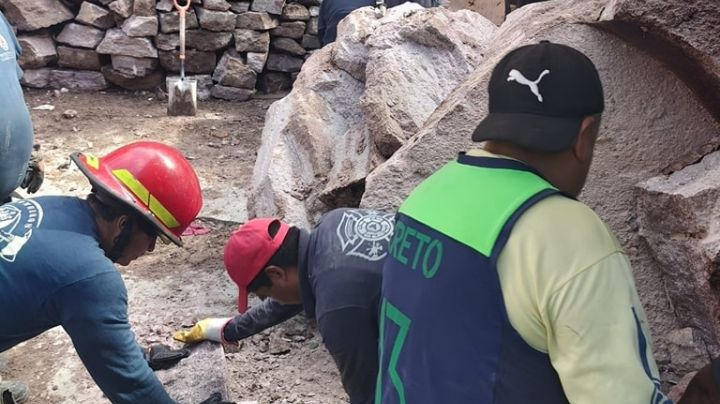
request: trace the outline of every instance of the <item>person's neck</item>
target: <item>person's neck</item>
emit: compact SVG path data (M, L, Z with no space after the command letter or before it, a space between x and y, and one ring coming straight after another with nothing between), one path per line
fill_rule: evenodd
M534 169L544 178L554 186L560 190L566 192L572 188L571 184L572 180L568 174L570 172L566 163L567 159L564 152L549 154L535 152L506 143L498 142L487 142L483 148L487 152L498 155L521 161Z

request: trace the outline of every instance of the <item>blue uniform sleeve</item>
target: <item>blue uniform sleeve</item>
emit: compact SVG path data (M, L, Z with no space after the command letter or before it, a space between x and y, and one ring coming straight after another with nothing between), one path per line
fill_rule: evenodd
M272 299L266 299L259 305L254 306L244 313L233 318L225 327L223 334L224 339L229 342L235 342L256 334L266 329L285 321L301 312L303 305L283 305Z
M123 282L118 272L105 272L93 277L82 280L65 287L54 294L50 301L46 302L46 307L50 315L57 316L58 320L70 337L77 352L93 379L112 403L143 404L157 404L174 403L149 367L130 327L127 315L127 293Z
M325 346L333 358L341 375L341 380L344 388L350 399L351 404L372 404L374 400L375 385L377 376L378 360L378 321L377 312L367 308L355 307L347 307L325 313L318 320L318 324Z

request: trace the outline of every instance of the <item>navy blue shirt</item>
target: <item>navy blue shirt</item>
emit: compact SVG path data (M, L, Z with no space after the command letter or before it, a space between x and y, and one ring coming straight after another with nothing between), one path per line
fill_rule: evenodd
M96 383L113 403L173 403L148 365L129 325L127 313L127 292L120 274L101 248L94 217L88 203L80 198L50 196L22 200L0 206L0 315L2 326L0 333L0 353L53 327L61 325L69 335L78 354Z
M325 345L340 370L343 386L353 404L369 404L373 402L377 372L378 350L378 323L379 299L382 280L382 265L387 253L388 242L393 230L393 216L385 213L361 209L336 209L324 215L312 232L301 231L299 242L299 264L302 300L302 305L282 305L268 298L260 305L253 307L244 314L234 318L224 329L224 338L229 341L237 341L283 321L304 310L307 316L316 319Z
M21 49L10 26L1 11L0 13L0 202L5 200L21 183L25 173L32 149L33 137L33 130L29 112L25 103L19 80L22 74L17 62Z

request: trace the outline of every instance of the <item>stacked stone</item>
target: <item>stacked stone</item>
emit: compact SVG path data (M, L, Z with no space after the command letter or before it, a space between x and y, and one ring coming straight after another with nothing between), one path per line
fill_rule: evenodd
M105 89L110 85L132 90L154 89L164 84L166 75L177 76L180 70L179 55L179 16L171 0L6 0L0 3L1 9L18 31L18 38L24 50L20 63L25 73L23 84L35 88L61 87L91 90ZM213 97L230 100L245 100L251 98L257 89L268 93L289 89L307 56L321 45L317 36L317 18L320 0L304 0L300 3L272 0L237 1L231 0L191 0L192 6L186 15L186 72L190 78L198 79L199 98Z

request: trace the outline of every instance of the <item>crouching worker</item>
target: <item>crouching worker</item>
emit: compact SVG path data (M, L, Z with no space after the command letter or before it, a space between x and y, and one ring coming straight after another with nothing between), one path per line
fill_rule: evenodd
M112 403L160 404L173 402L148 365L128 323L127 291L120 274L113 263L124 266L153 249L158 238L182 245L181 234L195 218L202 205L201 189L194 170L180 152L161 143L141 142L121 147L102 158L75 152L71 157L93 186L86 200L73 197L49 196L21 200L0 206L0 318L4 321L0 333L0 353L59 324L69 335L78 354L92 377Z
M307 316L316 319L325 345L335 361L341 374L343 386L353 404L373 403L377 372L378 348L378 298L380 293L382 262L387 253L388 242L393 230L393 215L363 209L337 209L324 215L315 229L310 232L291 226L276 219L254 219L243 225L231 235L225 249L224 260L229 276L239 287L238 310L242 314L233 318L210 318L202 320L189 330L176 333L174 338L186 342L194 342L206 339L225 343L238 341L286 320L304 310ZM254 293L264 301L247 311L248 293Z

